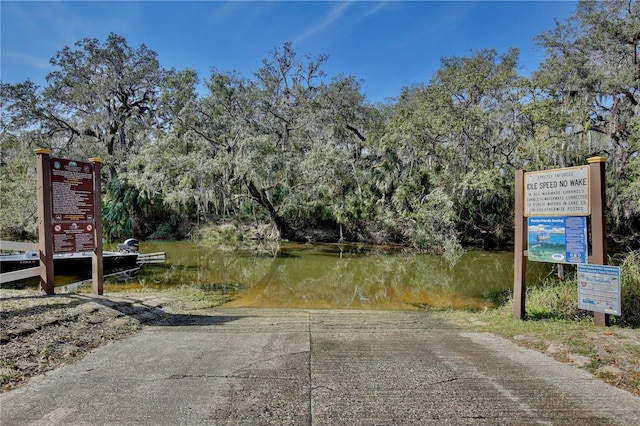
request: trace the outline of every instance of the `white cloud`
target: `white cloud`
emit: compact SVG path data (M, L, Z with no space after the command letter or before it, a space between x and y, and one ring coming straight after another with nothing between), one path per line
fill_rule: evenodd
M324 30L329 27L337 20L344 15L344 14L350 6L351 2L338 3L339 4L331 9L331 10L321 23L309 29L295 40L296 44L301 42L306 39Z
M3 60L8 59L21 64L25 66L31 67L39 69L47 70L52 68L49 62L49 58L40 57L12 51L7 51L3 49L2 56Z

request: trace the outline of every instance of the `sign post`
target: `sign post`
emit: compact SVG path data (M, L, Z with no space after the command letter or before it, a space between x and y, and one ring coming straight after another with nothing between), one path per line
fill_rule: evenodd
M559 263L565 263L606 265L607 261L605 201L605 157L593 157L586 160L589 165L525 173L521 169L515 172L515 215L514 222L515 230L514 253L514 299L513 314L516 319L525 319L526 271L526 259ZM609 325L609 314L601 312L594 312L594 324L604 326ZM588 249L586 216L591 216L591 256L587 256ZM525 250L525 242L529 244Z
M588 262L598 265L607 265L608 261L607 256L606 225L605 208L606 193L605 182L605 166L606 158L602 157L593 157L586 160L589 164L591 185L590 194L592 201L591 230L592 244L592 255ZM608 326L610 321L610 315L600 312L594 312L594 324L598 326Z
M103 254L102 231L101 200L101 166L102 160L99 158L90 158L89 160L93 165L93 183L94 187L93 194L94 216L94 232L95 248L92 253L92 290L94 294L103 295L104 274L103 273Z
M515 208L514 239L514 281L513 312L514 318L524 320L526 315L525 306L526 308L526 260L527 254L525 250L525 244L527 233L525 222L523 203L524 201L524 174L522 170L517 170L515 174Z
M49 295L54 294L53 240L52 225L52 211L51 182L50 159L51 151L46 149L36 149L35 152L37 156L37 194L38 208L39 240L40 278L40 287Z
M41 288L49 295L54 294L54 254L88 252L92 252L93 293L103 294L103 262L102 243L100 158L92 158L90 163L50 157L51 150L37 149L37 169L38 195L40 276Z

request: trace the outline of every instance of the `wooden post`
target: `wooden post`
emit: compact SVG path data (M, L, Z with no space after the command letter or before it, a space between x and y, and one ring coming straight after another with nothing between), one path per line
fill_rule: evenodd
M102 159L96 157L88 159L93 165L93 203L94 209L93 216L95 221L94 226L94 236L95 246L92 255L92 288L93 294L102 295L104 291L103 256L102 229L101 202L101 167Z
M37 194L38 208L39 242L40 278L40 286L49 296L54 294L53 231L52 225L53 217L53 207L51 181L51 170L50 157L51 151L46 149L37 149L33 151L37 156Z
M607 254L607 244L606 235L607 233L605 211L606 202L605 169L606 158L602 157L592 157L587 159L589 166L590 189L591 217L592 253L590 263L601 265L605 265L608 263ZM600 312L594 312L594 324L597 326L609 326L610 315Z
M515 239L514 244L514 285L513 308L513 315L515 319L525 319L526 313L525 307L526 303L526 268L525 251L526 231L524 212L524 174L522 170L515 171L515 202L514 209L515 211L514 224Z

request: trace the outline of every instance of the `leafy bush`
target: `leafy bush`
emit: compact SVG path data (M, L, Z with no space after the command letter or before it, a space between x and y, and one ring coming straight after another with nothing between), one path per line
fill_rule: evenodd
M573 279L572 280L560 281L549 279L542 286L528 288L526 305L527 311L527 317L531 319L543 319L548 318L569 320L583 318L591 315L590 311L582 310L578 308L578 297L577 280Z
M456 215L453 209L453 203L448 195L439 189L436 189L425 197L414 216L415 222L413 240L415 246L428 252L444 255L449 261L454 262L462 254L463 250L456 235L455 228Z
M628 326L636 328L640 326L640 251L635 251L627 255L621 265L621 304L622 316L618 317L612 317L612 323L618 325Z
M175 238L174 227L169 223L160 223L157 227L155 232L151 234L149 238L153 239L162 240L170 240Z
M532 319L551 319L570 320L586 318L594 314L590 311L579 309L578 302L577 277L573 277L564 281L549 279L541 286L527 288L526 302L527 318ZM611 316L611 324L636 328L640 327L640 250L628 254L621 263L621 316ZM512 310L512 299L499 309ZM490 295L491 300L500 303L498 295Z
M243 235L241 230L235 223L223 223L219 225L211 225L198 229L193 236L194 240L204 244L209 244L234 245L243 240Z
M102 213L103 229L105 236L110 240L119 240L133 235L136 224L132 210L138 197L138 192L132 184L125 179L114 178L108 181L105 186L105 195L103 199Z

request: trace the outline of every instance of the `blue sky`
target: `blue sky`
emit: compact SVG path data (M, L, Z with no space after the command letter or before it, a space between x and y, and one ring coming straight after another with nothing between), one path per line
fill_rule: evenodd
M221 72L234 71L249 78L260 66L263 59L286 42L292 42L298 56L327 54L330 58L323 68L330 78L341 73L363 81L363 91L372 103L399 95L402 88L417 83L428 83L440 66L441 57L469 56L475 51L492 48L503 54L512 46L520 49L520 74L525 75L538 68L544 53L532 40L536 35L554 28L554 18L564 22L575 10L576 1L358 1L342 2L320 1L106 1L2 1L0 5L1 24L0 77L4 83L17 83L29 79L44 86L46 75L52 70L48 61L61 49L87 37L104 41L109 33L113 32L124 37L130 46L136 48L143 44L156 52L161 65L166 68L194 68L203 81L209 77L212 67Z

